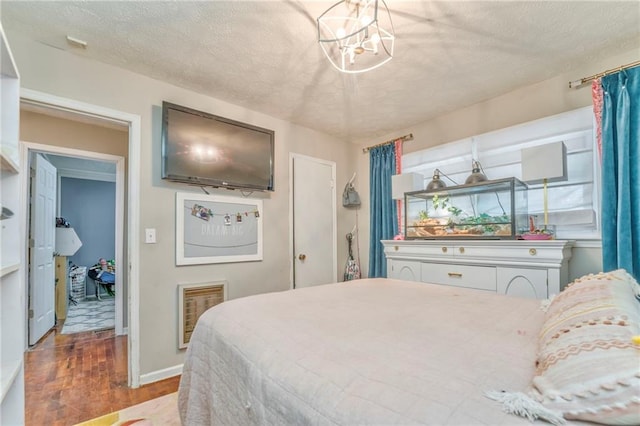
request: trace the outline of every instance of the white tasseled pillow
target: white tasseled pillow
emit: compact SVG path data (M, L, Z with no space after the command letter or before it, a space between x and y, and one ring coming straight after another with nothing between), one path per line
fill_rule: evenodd
M640 340L640 304L637 297L640 292L640 286L625 270L617 270L612 272L586 276L576 280L550 302L540 334L536 374L533 380L533 396L548 409L561 412L566 419L583 420L612 425L640 425Z

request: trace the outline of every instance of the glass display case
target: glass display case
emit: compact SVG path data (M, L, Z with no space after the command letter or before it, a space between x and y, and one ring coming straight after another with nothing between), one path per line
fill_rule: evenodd
M528 210L527 185L516 178L506 178L444 188L436 190L424 190L405 193L405 239L444 239L448 238L467 239L516 239L528 230Z

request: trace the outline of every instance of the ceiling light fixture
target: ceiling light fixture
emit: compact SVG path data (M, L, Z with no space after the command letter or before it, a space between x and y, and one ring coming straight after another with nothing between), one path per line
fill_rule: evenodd
M384 0L343 0L336 3L317 18L318 40L323 51L333 66L340 71L346 73L360 73L375 69L392 59L395 39L393 26L388 8Z

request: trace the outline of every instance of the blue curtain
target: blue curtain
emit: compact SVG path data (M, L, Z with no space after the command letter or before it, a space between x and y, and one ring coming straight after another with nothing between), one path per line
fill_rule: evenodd
M387 277L386 261L381 240L392 239L398 232L396 204L392 199L391 190L391 177L396 171L395 148L393 144L389 144L374 148L369 151L370 157L370 234L369 267L368 277Z
M635 67L601 78L604 95L602 119L602 237L603 267L605 271L624 268L638 280L640 273L640 67Z

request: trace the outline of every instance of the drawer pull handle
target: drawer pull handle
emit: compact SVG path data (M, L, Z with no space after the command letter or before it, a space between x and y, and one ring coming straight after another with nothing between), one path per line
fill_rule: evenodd
M462 278L462 273L449 272L448 275L449 277L456 278Z
M398 246L394 246L394 250L397 251L399 250L399 247Z
M460 253L464 253L465 251L464 247L460 247L459 250Z
M531 248L530 250L529 248L529 254L533 256L535 256L537 254L537 250L535 248Z
M442 252L445 253L447 252L447 247L442 247Z

